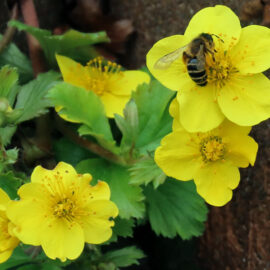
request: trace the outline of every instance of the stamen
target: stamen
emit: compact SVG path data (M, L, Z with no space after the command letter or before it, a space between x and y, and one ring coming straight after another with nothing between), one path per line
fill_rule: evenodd
M209 84L214 84L218 89L222 88L238 70L233 66L232 61L227 50L224 47L224 45L221 39L216 38L215 41L215 49L214 58L208 55L206 55L206 69L208 78L207 80ZM229 49L234 45L236 37L232 37L231 41L229 44Z
M217 136L208 136L201 141L200 146L200 151L204 162L216 161L224 158L225 150L226 150L225 147L224 143L222 142L222 138Z
M109 91L109 85L113 79L114 76L116 78L114 79L119 79L119 76L123 76L123 73L121 71L122 67L119 65L110 61L104 62L104 59L101 57L97 57L92 60L90 60L87 64L88 71L86 79L88 84L88 89L94 91L97 95L101 95L105 92Z

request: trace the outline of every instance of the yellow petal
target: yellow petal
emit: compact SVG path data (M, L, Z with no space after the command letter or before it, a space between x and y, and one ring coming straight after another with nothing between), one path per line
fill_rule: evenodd
M75 180L78 176L78 175L74 168L70 165L64 162L59 162L56 167L52 170L48 170L44 168L41 166L37 166L34 170L31 176L31 181L34 182L47 184L57 180L61 178L61 182L66 183L64 184L69 184Z
M211 85L207 85L203 87L197 86L192 86L177 94L177 99L179 103L180 109L180 121L184 128L190 132L205 132L217 127L224 120L224 116L219 107L216 101L215 89Z
M104 200L105 201L95 201L90 204L88 204L87 208L90 214L82 219L82 227L84 231L85 241L92 244L98 244L102 243L106 241L111 237L112 233L111 227L114 225L114 221L109 220L109 218L118 216L118 209L113 202Z
M164 86L170 89L178 91L178 90L182 89L186 82L190 82L191 80L187 72L186 66L183 62L182 58L182 54L180 54L178 59L172 62L172 63L168 68L164 69L159 69L155 68L155 65L158 60L164 56L186 45L187 45L187 39L182 35L175 35L160 40L151 48L146 57L146 63L149 70L155 78L161 82Z
M241 136L240 134L236 135L236 134L226 138L226 137L223 139L228 141L226 145L229 151L227 154L229 160L231 160L235 166L240 167L246 167L250 164L249 163L253 166L255 162L258 149L258 145L254 139L248 136Z
M187 39L191 40L198 36L199 34L204 33L219 35L224 42L224 46L228 48L233 41L234 45L238 40L240 36L241 31L241 27L239 19L231 9L225 6L219 5L213 7L208 7L201 10L194 15L189 23L184 35Z
M5 191L0 188L0 205L5 208L6 207L10 200L9 196L5 193Z
M40 239L43 233L44 225L44 221L46 218L46 212L43 205L37 202L33 199L26 200L21 201L15 201L10 203L7 209L7 215L11 222L16 226L13 231L14 235L22 241L23 243L31 245L40 245Z
M0 263L2 263L8 260L12 254L13 250L13 249L9 250L8 250L0 253Z
M170 114L173 118L172 130L183 130L183 128L180 122L180 121L179 104L177 100L177 98L174 98L171 103L169 107L169 112Z
M218 102L221 109L225 116L231 121L239 125L246 126L250 126L255 125L266 119L270 117L270 81L262 74L255 74L251 76L235 76L230 79L230 82L225 85L221 90L218 97Z
M93 196L92 200L109 200L110 198L110 190L109 186L106 182L102 181L98 181L98 183L94 186L89 187L90 193L91 191L91 196Z
M82 87L87 89L87 71L81 64L76 62L70 58L64 56L58 55L56 55L56 59L63 77L64 81L74 85L77 86Z
M132 92L136 90L137 86L141 84L146 83L148 84L150 81L150 76L146 73L142 71L135 71L131 70L129 71L123 71L122 73L118 74L117 73L112 75L111 76L108 80L107 84L108 88L108 91L117 96L125 96L130 97Z
M122 116L123 116L123 110L125 107L130 98L130 96L118 96L113 94L109 92L106 92L100 97L103 103L105 108L106 116L110 118L114 118L114 114L118 114Z
M84 236L83 231L80 225L76 223L71 223L63 219L57 219L57 218L50 222L47 226L46 230L44 230L41 239L41 244L43 249L45 253L49 258L54 259L58 258L62 261L65 261L67 259L73 260L79 257L83 250L84 246Z
M233 62L235 67L239 70L239 72L243 74L250 73L258 73L262 72L266 70L270 67L270 29L266 27L257 25L251 25L242 29L240 40L236 46L232 48L231 54L231 58Z
M195 175L194 179L199 195L203 197L207 203L216 206L222 206L231 200L232 196L232 190L238 186L240 179L240 175L239 171L237 167L233 166L226 162L219 161L217 162L213 162L206 165L197 171L196 175Z
M18 191L18 195L19 195L21 199L31 199L35 198L35 200L41 201L45 200L49 200L49 194L46 188L42 185L39 184L41 183L37 183L33 182L35 183L28 183L21 186ZM36 195L39 194L38 196Z
M19 240L15 237L14 237L10 234L7 238L3 239L1 239L0 244L0 253L8 250L12 250L19 244ZM8 221L7 219L7 223L11 223ZM0 229L4 229L3 227Z
M163 170L166 175L173 177L179 180L191 180L196 172L200 166L199 155L200 157L199 149L199 145L197 145L191 140L192 138L187 132L183 131L176 130L171 133L162 139L160 148L159 146L155 153L155 161L159 167Z
M225 119L222 123L217 129L219 135L222 137L233 135L237 136L241 135L241 136L250 134L251 128L250 126L240 126L233 123L227 119Z

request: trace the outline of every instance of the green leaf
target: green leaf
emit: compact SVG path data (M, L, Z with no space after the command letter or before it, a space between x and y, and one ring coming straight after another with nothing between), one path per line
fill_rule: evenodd
M16 148L12 148L14 149L10 149L6 151L5 163L8 164L13 164L17 161L18 155L18 151L20 151Z
M104 107L99 97L92 91L87 91L84 89L64 82L59 84L58 84L49 91L48 96L55 106L59 106L63 107L59 113L62 114L75 121L83 124L79 129L80 135L90 135L96 138L101 145L106 148L114 149L115 141L114 141L108 120L105 114Z
M125 152L132 148L135 144L138 135L139 127L139 123L137 106L134 100L132 98L126 105L124 111L124 117L121 116L117 114L115 114L115 119L116 123L123 135L121 142L122 151Z
M9 65L13 67L16 67L19 74L19 77L20 83L24 84L33 78L33 72L31 63L27 57L20 51L14 43L11 43L1 52L0 57L0 67L7 65ZM0 39L2 39L3 35L0 35Z
M15 132L17 127L12 125L4 127L0 127L0 143L4 145L4 146L10 143L10 141Z
M0 83L1 81L0 88L0 97L4 97L8 99L10 107L11 106L12 106L16 96L18 88L16 84L17 84L18 79L18 75L16 69L8 66L5 66L1 68L0 73Z
M109 262L111 262L115 264L115 266L120 267L126 267L134 264L139 265L139 261L137 260L144 258L145 256L142 250L139 249L134 246L129 246L131 247L127 247L120 249L112 251L110 251L103 255L102 260Z
M17 102L15 108L18 109L23 109L23 112L21 116L16 122L19 123L31 119L47 112L47 108L51 105L49 101L46 97L48 90L54 86L58 81L60 77L60 74L52 71L48 71L50 72L40 74L36 79L23 86L20 91L17 98Z
M57 162L63 161L72 165L75 166L81 161L90 158L92 158L97 157L94 154L84 148L83 148L76 144L65 138L62 138L54 142L53 147L54 151L54 156Z
M56 63L55 54L57 53L65 55L73 56L78 56L82 48L99 43L104 42L108 42L110 41L108 37L105 32L89 33L85 33L79 32L75 30L69 30L62 35L53 35L50 31L30 26L22 23L18 21L10 21L9 25L25 31L29 33L35 37L39 42L44 52L46 58L48 62L51 67L55 67ZM86 54L85 50L81 52Z
M110 243L112 242L116 242L119 236L120 237L124 237L124 238L128 237L132 237L133 235L134 220L132 219L126 220L128 219L122 219L119 217L118 216L115 220L115 224L113 228L112 227L113 233L113 234L111 238L110 238L108 242Z
M154 230L157 235L161 235L172 238L178 235L187 240L193 236L198 236L202 234L204 230L204 225L207 215L207 208L202 198L197 194L194 182L192 181L185 182L172 179L168 179L165 183L155 190L149 184L145 189L147 211L152 229Z
M153 181L154 188L156 188L160 185L164 183L166 179L166 175L163 172L156 164L152 156L146 156L139 160L129 169L131 178L130 183L132 184L139 185L144 184L146 185Z
M121 147L124 152L129 150L134 152L136 154L133 150L138 150L140 154L146 154L149 152L154 151L159 144L161 139L171 131L172 119L168 111L168 107L171 100L175 93L161 85L158 81L152 80L150 84L143 84L138 86L136 92L133 92L132 99L126 106L123 117L116 115L115 119L117 124L123 135L121 143Z
M109 184L111 191L111 200L115 202L119 209L119 215L121 218L128 219L131 217L141 218L144 213L144 204L143 202L144 198L142 194L142 189L137 186L133 186L129 184L129 174L126 168L118 165L112 164L104 160L100 159L89 159L83 161L78 164L76 168L79 173L90 173L96 181L99 179L105 181Z
M62 268L54 263L55 262L49 262L51 261L42 263L41 268L38 269L45 270L61 270Z
M172 119L168 111L169 102L170 102L175 93L161 85L158 81L154 80L149 84L151 85L146 84L140 85L137 89L137 91L133 93L133 97L137 105L139 117L139 135L136 141L136 148L140 148L141 153L145 153L148 151L154 151L159 144L161 139L171 131Z
M29 265L24 265L15 269L19 270L40 270L40 265L36 264L27 264Z
M9 173L0 173L0 188L1 188L8 194L11 199L14 199L18 197L17 195L17 191L21 184L21 180L18 178L14 176L12 172L7 172Z

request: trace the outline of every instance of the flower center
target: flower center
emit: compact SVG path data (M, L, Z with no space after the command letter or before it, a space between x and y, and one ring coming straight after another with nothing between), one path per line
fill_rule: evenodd
M122 76L123 75L121 71L121 66L109 61L105 64L102 57L97 57L87 63L88 72L86 80L88 85L88 89L94 91L97 95L101 95L105 92L109 92L108 84L109 86L111 80L116 77L117 78L118 77L114 75Z
M74 208L75 210L75 206L74 201L68 198L65 198L60 200L53 206L53 212L54 216L60 218L64 218L70 221L75 218Z
M232 75L238 72L238 70L233 66L232 61L229 55L227 50L224 48L224 44L222 39L216 38L214 55L208 54L206 56L206 64L207 76L208 76L207 80L209 84L213 84L218 88L222 88L230 79ZM230 51L230 48L234 42L230 43L229 49Z
M200 151L204 162L215 161L219 160L223 158L225 153L225 146L223 142L222 143L222 138L217 136L210 136L206 138L204 138L201 142L200 147Z

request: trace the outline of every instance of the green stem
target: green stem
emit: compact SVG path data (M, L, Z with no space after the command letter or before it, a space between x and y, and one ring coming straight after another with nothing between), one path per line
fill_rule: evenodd
M70 140L94 153L107 160L120 165L127 165L124 159L120 156L116 155L108 150L95 143L88 140L82 137L81 137L75 132L66 126L65 123L60 117L56 116L55 121L56 129L59 131L65 136L70 139Z

